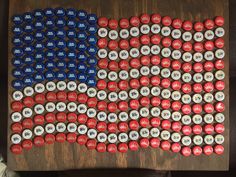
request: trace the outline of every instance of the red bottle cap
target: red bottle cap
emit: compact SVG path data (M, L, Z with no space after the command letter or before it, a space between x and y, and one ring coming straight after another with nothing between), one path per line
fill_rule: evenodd
M195 42L197 43L194 43L193 47L194 51L198 52L202 52L203 50L203 44L199 42Z
M203 149L204 154L207 155L211 155L213 153L213 149L212 146L206 145Z
M67 117L68 122L76 122L77 120L77 114L75 113L69 113L68 112Z
M23 140L22 144L22 148L28 150L30 150L33 146L33 144L31 140Z
M195 93L199 93L202 92L202 88L203 89L201 84L197 83L193 85L193 90Z
M73 102L77 100L77 93L75 92L68 92L67 95L68 100Z
M192 107L193 112L196 114L200 114L202 112L202 108L201 104L194 104Z
M225 83L222 81L218 81L215 83L215 87L216 89L221 91L224 90L225 86Z
M141 23L146 24L148 24L150 21L150 16L147 14L142 14L140 17L140 19Z
M104 101L99 101L97 104L97 106L98 110L103 111L107 109L107 103Z
M66 137L65 133L57 133L55 137L56 141L62 143L66 141Z
M44 137L38 136L36 137L35 137L33 141L35 146L43 146L45 142L43 138Z
M129 144L129 149L132 151L137 151L139 147L139 144L135 141L130 141Z
M194 134L198 135L202 133L202 126L200 125L194 125L192 129Z
M186 94L190 93L192 90L191 84L186 84L188 83L182 85L182 91Z
M151 63L154 65L158 65L160 62L160 57L158 56L153 55L151 58Z
M169 141L161 141L161 148L165 151L170 150L171 145Z
M82 124L86 123L88 118L86 114L79 114L77 118L78 122L81 124Z
M217 16L214 21L217 26L223 26L224 24L224 18L220 16Z
M95 97L91 98L90 97L87 101L87 102L88 107L92 108L90 107L95 108L97 104L97 98Z
M131 59L130 62L130 66L134 68L139 68L141 64L140 65L140 60L139 60L135 58L133 59Z
M54 113L47 113L45 116L45 120L49 123L51 123L55 121L56 117Z
M107 127L107 130L112 133L115 133L117 130L117 124L115 123L109 123Z
M98 143L96 149L98 152L106 152L106 144L104 143Z
M66 139L69 143L73 143L76 142L77 138L77 137L76 133L68 133L66 137Z
M86 122L88 128L95 128L97 124L97 120L92 118L91 118L87 120L87 124Z
M118 104L118 106L119 110L123 111L127 111L128 109L128 103L125 101L120 101Z
M117 109L117 104L113 102L112 102L108 104L108 107L107 107L110 112L115 112Z
M31 118L27 118L23 120L22 123L22 127L25 128L31 129L32 128L34 124Z
M91 150L96 148L97 144L96 140L91 139L89 140L88 140L86 144L87 148Z
M108 68L112 71L117 71L119 67L118 68L118 63L115 61L110 61L108 65Z
M160 83L160 78L157 76L152 76L151 79L151 84L154 86L158 86Z
M11 126L11 128L12 132L17 133L21 133L21 132L23 128L21 124L21 123L16 122L17 123L13 123Z
M120 82L119 80L118 86L120 90L127 90L129 87L129 85L127 80L121 80ZM130 83L131 85L131 80Z
M117 90L117 83L113 81L108 82L108 86L107 84L108 90L109 90L113 92ZM124 88L124 84L125 86L126 84L121 81L119 83L119 87ZM120 83L122 82L122 84Z
M224 39L222 38L217 38L214 43L217 48L223 48L224 46Z
M107 126L106 122L98 122L96 127L99 132L104 132L105 130L106 132Z
M161 22L161 18L160 14L152 14L151 17L151 22L155 24L157 24Z
M130 23L131 25L136 27L139 26L140 22L139 18L136 16L134 16L130 18Z
M203 67L202 63L195 63L193 66L193 70L198 73L199 73L203 71Z
M193 154L196 156L198 156L202 154L202 148L200 146L197 146L193 147Z
M168 120L163 120L161 123L161 125L162 129L166 130L170 129L171 126L171 122Z
M46 99L51 102L53 102L57 100L57 96L55 92L48 92L46 95ZM39 95L39 97L37 99L40 100L45 100L45 96L43 95ZM36 97L35 98L36 103L37 102L36 99ZM41 101L43 102L45 101Z
M119 42L119 46L120 48L125 50L129 49L129 42L126 40L120 40Z
M204 84L204 90L207 92L212 92L214 90L214 86L213 83L209 82L208 82Z
M191 31L193 26L192 22L190 21L184 21L182 25L183 29L187 31Z
M172 42L171 38L167 37L163 37L165 38L162 38L162 45L165 47L170 47L170 46Z
M220 70L224 68L224 61L222 60L218 60L216 61L215 62L215 68Z
M108 25L110 29L116 29L118 26L118 21L114 19L110 19L108 22Z
M150 123L152 127L159 127L161 122L160 119L161 118L154 117L152 118L151 119Z
M214 152L219 155L223 154L224 150L224 147L221 145L216 145L214 148Z
M140 84L143 86L148 86L150 82L150 81L149 77L145 76L142 76L140 79Z
M45 100L45 95L40 93L38 94L36 94L34 98L35 102L40 104L44 104ZM56 100L56 96L54 92L48 92L48 95L50 93L54 93L55 96L52 98L54 100L50 100L47 98L48 101L55 101Z
M140 139L139 145L140 143L140 147L145 148L149 147L149 142L148 138L144 138Z
M220 134L224 132L225 130L225 128L223 124L216 124L215 127L215 132L219 133Z
M148 97L144 97L140 98L140 104L143 106L149 106L150 104L150 98Z
M145 128L149 126L149 119L147 118L141 118L139 121L141 127L145 127Z
M187 147L183 147L181 150L181 152L185 157L186 155L186 157L191 155L192 151L191 152L191 148Z
M151 43L157 45L159 44L161 40L161 36L157 34L155 34L151 36Z
M140 44L139 38L135 37L134 37L130 39L129 43L131 47L137 48L141 45Z
M204 126L204 132L207 134L213 134L214 130L214 126L210 124L208 124Z
M172 130L174 130L176 132L180 132L180 131L182 128L182 126L180 122L172 122L172 127L171 125Z
M171 46L172 44L172 48L176 49L180 49L182 46L182 41L178 39L174 40L173 39Z
M187 52L190 52L192 49L192 43L190 42L184 42L182 45L182 49Z
M162 18L162 24L165 26L170 26L172 22L172 19L168 16L166 16Z
M130 100L129 105L132 109L138 109L139 107L139 101L137 100Z
M84 104L87 102L88 98L87 94L83 93L78 94L78 95L77 99L78 97L78 102Z
M56 96L57 94L57 99L60 101L66 101L67 97L67 96L66 92L62 91L61 91L57 92Z
M86 144L88 139L86 135L79 135L77 138L77 143L81 145L85 145Z
M124 60L121 60L120 59L119 64L120 69L124 70L128 70L129 69L129 65L128 61Z
M224 112L225 108L225 106L223 102L217 102L215 106L216 111L219 112Z
M138 121L134 120L132 120L129 122L129 126L131 130L138 130L139 129L139 125Z
M37 125L43 125L44 123L44 116L42 115L35 115L34 118L34 123Z
M182 127L182 132L183 134L188 136L189 135L192 133L192 128L190 126L186 125Z
M149 35L142 35L140 38L140 42L144 45L148 45L150 43L150 39Z
M169 109L171 105L170 100L163 99L161 102L161 107L164 109Z
M176 153L180 152L181 148L181 145L178 143L173 143L171 146L171 150Z
M161 62L161 66L165 68L166 68L170 67L171 63L171 60L168 58L162 58Z
M214 110L214 106L212 104L208 103L204 105L204 111L207 113L212 113Z
M107 151L110 153L116 153L117 151L117 146L114 144L108 144L107 147Z
M98 25L102 27L107 27L108 23L108 19L105 17L100 17L98 20Z
M204 27L203 23L199 22L196 22L194 25L194 30L199 32L202 31L203 31Z
M173 81L171 85L172 89L177 91L178 90L182 89L181 88L181 82L179 81Z
M125 143L120 143L118 146L118 151L122 153L126 153L128 150L128 145Z
M161 102L159 97L153 97L152 96L151 101L152 106L159 106Z
M167 78L163 79L161 81L161 86L165 88L167 88L171 85L171 81Z
M204 69L207 71L212 71L214 68L214 64L212 62L208 61L204 63Z
M215 25L213 20L209 19L205 20L204 24L205 28L210 30L214 28L214 24Z
M104 69L106 69L108 65L108 61L105 57L104 59L99 59L98 64L99 68Z
M119 21L119 26L122 28L128 28L129 26L129 20L124 18Z
M114 40L110 40L108 43L108 48L112 50L116 50L118 47L118 42Z
M61 122L65 122L67 117L66 114L67 113L61 112L59 113L57 113L56 116L57 121Z
M104 80L98 80L97 84L97 88L100 90L104 90L107 86L107 82Z
M142 65L146 66L150 64L150 57L148 56L142 56L140 59Z
M157 138L151 138L150 141L150 146L154 148L158 148L160 145L160 140Z
M184 72L189 73L192 69L192 65L191 64L186 62L187 63L182 64L182 68Z
M172 22L172 24L173 28L178 29L180 29L182 26L182 20L178 19L174 19Z
M25 97L23 100L23 102L26 107L30 107L31 109L32 105L33 107L35 103L33 98L31 97Z
M214 48L214 43L211 41L206 41L204 45L204 48L209 51L212 51Z
M10 148L12 153L17 154L21 154L22 153L22 149L21 145L15 144L10 147L12 148Z
M175 101L173 102L172 103L171 108L175 111L179 111L180 110L182 105L181 104L179 101Z
M105 38L100 38L97 43L98 47L101 48L106 48L108 43L107 39Z

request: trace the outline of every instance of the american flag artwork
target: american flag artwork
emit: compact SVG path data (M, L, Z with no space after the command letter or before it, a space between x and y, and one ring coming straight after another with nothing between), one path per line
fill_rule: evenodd
M112 153L119 152L136 151L140 148L160 148L165 151L170 151L183 154L183 156L220 154L224 153L224 122L225 118L224 93L225 84L224 51L224 18L219 16L200 22L194 22L157 14L142 14L128 18L114 19L103 17L98 17L83 10L56 8L49 8L12 16L12 75L10 76L12 95L10 112L11 126L10 146L12 153L19 154L32 148L39 148L47 144L68 142L84 145L89 149Z

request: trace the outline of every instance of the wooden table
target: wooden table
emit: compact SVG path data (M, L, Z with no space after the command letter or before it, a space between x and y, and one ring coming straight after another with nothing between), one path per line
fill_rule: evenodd
M99 153L94 150L90 151L83 146L80 146L76 143L72 144L66 143L57 143L39 148L35 148L20 155L13 155L9 150L8 155L8 166L14 170L60 170L71 169L94 168L139 168L163 170L228 170L229 164L229 103L228 105L229 97L229 84L228 82L229 78L228 67L229 63L228 44L228 27L229 23L228 10L228 0L178 0L20 0L10 0L9 14L9 30L11 28L11 24L10 17L15 14L22 13L39 8L56 7L60 6L66 8L72 7L94 13L100 16L104 16L119 19L123 17L128 18L134 15L139 15L142 13L159 13L163 16L168 15L174 18L180 18L183 20L201 21L207 18L212 18L216 16L223 16L225 19L225 28L226 32L225 39L226 44L225 47L226 54L225 59L226 87L225 91L226 97L225 101L226 107L226 114L225 126L226 130L224 134L225 138L225 152L222 156L212 155L210 157L203 155L199 157L192 156L186 157L170 152L165 152L159 149L141 149L137 152L119 153L114 154L106 153ZM11 41L11 31L9 31L9 62L12 58L11 50L12 46ZM11 80L11 62L9 63L9 84ZM11 95L12 91L9 86L9 104L11 100ZM10 139L10 130L7 138ZM9 127L11 122L9 118ZM9 108L9 116L11 111ZM8 143L10 146L10 140Z

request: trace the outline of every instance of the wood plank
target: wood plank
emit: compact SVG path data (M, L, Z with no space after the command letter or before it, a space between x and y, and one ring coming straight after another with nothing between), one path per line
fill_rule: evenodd
M19 1L15 0L10 0L9 18L9 30L11 26L10 17L14 14L22 13L33 10L38 8L55 7L61 6L65 8L73 7L79 9L83 9L89 12L95 13L99 16L105 16L118 19L123 17L128 18L134 15L139 15L142 13L159 13L163 16L168 15L174 18L180 18L184 20L202 21L207 18L212 18L216 16L223 16L225 19L225 27L226 33L225 38L225 48L226 54L225 59L226 87L225 91L226 97L225 101L226 107L225 116L226 114L225 126L226 130L224 134L225 138L225 152L222 156L212 155L210 157L204 156L197 157L191 156L187 158L179 154L175 154L170 152L165 152L159 149L141 149L137 152L129 152L125 154L118 153L114 154L106 153L98 153L95 151L89 151L83 146L77 144L57 143L39 148L34 148L28 152L24 151L22 155L15 156L9 150L8 155L8 166L15 170L58 170L71 169L94 168L139 168L165 170L227 170L229 161L229 102L229 77L228 68L229 64L228 43L228 0L211 0L207 1L201 0L196 1L194 0L124 0L79 0L75 1L71 0L23 0ZM11 60L12 56L11 51L12 46L11 41L12 35L10 29L9 32L9 63L8 67L9 83L12 81L11 72ZM11 114L10 106L12 89L13 88L9 87L8 95L9 101L9 108L8 113ZM10 146L10 124L11 122L9 118L9 124L8 143Z

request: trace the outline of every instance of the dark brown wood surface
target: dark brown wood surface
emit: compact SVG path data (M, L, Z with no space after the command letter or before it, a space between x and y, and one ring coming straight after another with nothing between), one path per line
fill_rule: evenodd
M114 154L106 153L98 153L95 151L88 151L85 147L74 144L63 143L61 144L57 143L39 148L34 148L30 151L26 151L21 155L14 155L8 151L8 163L9 167L15 170L56 170L90 168L139 168L165 170L227 170L229 161L229 125L228 102L229 98L228 91L228 66L229 62L228 49L228 0L169 0L10 0L9 14L9 18L15 14L33 10L37 8L56 7L61 6L65 8L72 7L79 9L85 9L86 11L95 13L99 16L105 16L118 19L123 17L128 18L133 15L139 15L142 13L159 13L163 16L168 15L174 18L180 18L183 20L201 21L207 18L212 18L219 15L224 17L226 22L224 27L226 31L225 39L226 43L225 48L226 54L225 58L226 70L226 97L225 101L226 105L225 138L225 153L221 156L213 155L209 157L203 155L199 157L192 156L187 158L179 154L169 152L165 152L159 149L142 149L137 152L129 152L125 154L119 153ZM11 60L11 32L9 31L9 61ZM9 86L9 103L10 105L12 91ZM9 63L9 76L11 76L11 64ZM8 143L10 146L10 130L8 136ZM9 29L12 27L9 19ZM9 77L9 84L13 78ZM9 126L11 123L9 118ZM9 115L11 113L9 108Z

